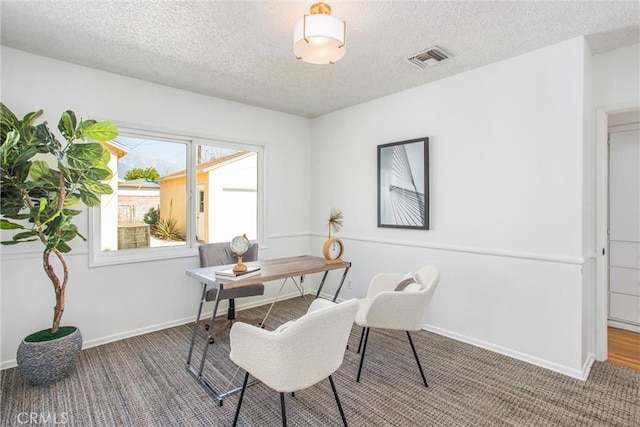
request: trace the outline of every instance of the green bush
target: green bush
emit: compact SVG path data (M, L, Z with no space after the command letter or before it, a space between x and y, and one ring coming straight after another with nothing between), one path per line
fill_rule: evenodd
M154 236L160 239L174 241L179 240L183 240L179 233L176 220L169 218L162 218L157 221Z
M150 225L151 231L154 232L156 228L157 224L160 219L160 212L159 208L155 208L153 207L148 210L148 212L144 215L143 220L146 224Z

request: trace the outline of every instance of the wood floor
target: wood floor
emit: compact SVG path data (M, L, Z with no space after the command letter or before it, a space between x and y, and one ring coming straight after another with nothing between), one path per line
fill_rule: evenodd
M616 328L608 327L608 361L615 364L631 368L640 371L640 333L637 333Z

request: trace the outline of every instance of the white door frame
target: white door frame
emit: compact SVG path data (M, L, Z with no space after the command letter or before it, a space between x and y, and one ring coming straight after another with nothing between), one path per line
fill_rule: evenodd
M608 360L607 350L608 292L608 253L603 253L603 249L608 249L608 117L612 114L620 113L640 109L640 104L635 102L596 108L596 171L597 175L596 214L596 231L597 265L595 314L596 318L596 358L600 361Z
M196 187L196 235L199 240L204 243L208 243L208 237L205 232L206 226L206 217L207 209L206 205L208 202L208 196L206 193L206 186L203 184L197 184ZM201 202L200 198L201 192L204 197L204 210L202 213L200 210L200 206Z

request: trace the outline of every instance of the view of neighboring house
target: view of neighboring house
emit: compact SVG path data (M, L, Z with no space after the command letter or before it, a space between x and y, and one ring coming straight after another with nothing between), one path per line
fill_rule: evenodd
M156 182L145 179L125 180L120 178L118 184L118 224L129 224L144 223L144 216L152 209L157 209L160 204L160 185Z
M129 151L126 147L114 141L103 144L111 152L112 158L109 165L114 173L114 177L108 183L114 190L112 194L102 196L101 213L102 251L156 246L156 241L151 234L149 225L144 222L144 216L153 208L160 208L160 218L175 220L177 235L182 236L186 234L187 224L186 175L184 169L161 177L158 182L141 179L127 181L118 177L118 160L127 155ZM197 215L196 228L198 241L205 242L227 241L239 234L245 234L251 239L257 238L257 152L242 151L229 155L205 161L197 165ZM247 224L251 224L251 229L247 229Z
M246 234L249 239L257 239L257 153L244 151L206 161L199 164L196 169L197 197L196 234L199 242L213 242L228 241L240 234ZM160 177L160 210L162 218L170 218L176 221L176 227L180 230L186 230L187 223L185 210L176 207L186 206L186 179L185 170ZM251 229L247 229L247 224L252 224Z

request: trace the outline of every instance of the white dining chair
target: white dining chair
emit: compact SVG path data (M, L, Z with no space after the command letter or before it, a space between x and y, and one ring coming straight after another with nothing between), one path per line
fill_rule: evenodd
M434 291L439 281L439 271L430 265L419 270L414 274L396 274L382 273L375 275L371 281L365 298L359 300L359 308L356 316L355 323L363 328L358 350L361 355L356 381L360 381L367 345L371 328L399 330L405 331L418 366L425 388L428 384L409 331L422 330L427 303Z
M290 321L271 331L241 322L234 323L230 337L230 359L246 372L234 419L233 426L237 424L244 395L250 375L281 394L280 399L283 425L286 426L285 393L292 393L309 387L328 377L344 426L348 425L331 375L340 367L343 361L347 343L358 307L358 301L353 299L340 303L335 303L322 299L315 299L305 315L294 321Z

